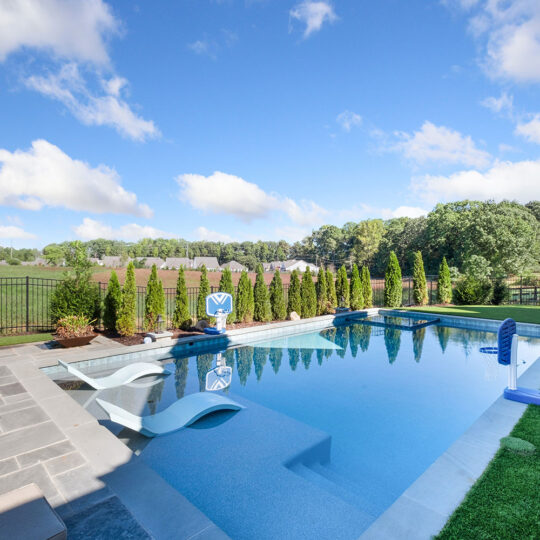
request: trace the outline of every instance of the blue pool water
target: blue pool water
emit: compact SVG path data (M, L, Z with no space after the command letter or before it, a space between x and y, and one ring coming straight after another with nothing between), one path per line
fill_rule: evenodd
M234 538L356 538L500 396L506 384L507 370L496 363L496 356L479 353L479 347L497 345L494 333L457 329L436 325L412 331L353 323L309 334L279 338L223 351L227 364L233 367L233 380L226 394L247 406L238 413L221 413L199 422L192 427L151 441L140 453L143 459ZM99 397L141 415L159 412L186 394L203 390L205 374L215 365L216 351L188 358L170 358L173 375L149 387L130 386L102 391ZM540 339L520 338L519 349L520 373L540 355ZM92 399L92 393L83 387L70 393L100 418L106 418ZM118 434L120 428L105 420L105 424Z

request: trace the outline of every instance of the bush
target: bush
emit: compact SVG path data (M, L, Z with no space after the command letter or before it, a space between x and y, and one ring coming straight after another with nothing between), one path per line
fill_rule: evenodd
M492 293L492 287L489 280L479 279L471 275L465 275L457 281L453 294L453 300L456 305L476 305L488 303Z
M69 315L57 321L56 332L56 338L70 338L86 336L92 334L94 329L93 330L92 322L86 316Z
M293 270L291 277L289 286L288 295L287 314L290 315L290 313L295 312L300 316L302 316L302 305L301 290L300 283L299 274L297 270Z
M347 272L344 264L338 271L336 285L336 293L338 305L340 307L349 307L349 284L347 276Z
M328 311L327 286L326 281L326 273L322 267L319 269L316 286L317 308L317 315L325 315Z
M236 319L236 310L235 291L234 286L232 280L232 273L230 268L225 268L222 273L219 284L219 292L225 292L231 295L233 300L232 305L232 311L227 317L227 323L233 323Z
M176 288L175 307L173 315L172 324L173 328L179 328L185 330L189 329L192 325L192 320L190 316L189 303L185 278L184 267L180 266L178 273Z
M254 302L253 289L247 271L242 271L238 286L236 314L237 314L237 320L241 322L250 322L253 320L254 306Z
M437 302L440 304L449 304L452 300L452 285L450 271L445 257L443 257L442 261L439 267L438 279L437 284Z
M254 315L253 317L255 321L264 322L271 320L271 310L268 289L265 283L262 264L258 264L256 272L256 279L254 287Z
M21 261L19 259L15 258L8 258L6 261L8 265L21 265Z
M201 265L201 272L199 290L197 302L197 311L196 315L198 320L208 319L209 318L206 313L206 298L210 293L210 286L207 274L207 270L205 265Z
M326 272L326 283L327 289L326 293L327 301L330 305L333 308L337 307L337 297L334 278L334 275L329 268Z
M373 292L370 278L370 274L369 270L367 266L363 266L361 271L362 293L363 291L364 304L365 308L369 308L373 307Z
M104 302L103 324L106 330L116 331L116 325L122 298L122 290L116 272L113 270L110 277Z
M402 276L401 271L397 257L394 251L390 251L389 261L385 275L384 304L387 307L400 307L402 303Z
M280 271L276 270L270 285L270 300L272 316L273 320L284 320L287 316L287 310L286 308Z
M417 251L414 256L413 273L413 297L415 305L424 305L428 303L428 295L426 279L423 261L421 252Z
M363 290L359 272L358 267L354 263L351 274L350 287L350 306L352 310L359 310L364 308Z
M510 290L507 284L504 276L497 276L494 281L493 286L491 302L494 305L500 305L505 303L509 301L510 295Z
M317 310L317 299L315 287L309 266L305 271L302 277L301 289L302 315L303 318L308 318L316 316Z
M122 292L122 297L116 327L118 332L124 336L133 336L136 330L136 301L137 292L135 278L134 266L132 262L127 265L126 278Z
M160 315L165 318L165 298L162 283L158 278L156 265L154 264L152 267L146 290L145 307L145 315L144 322L146 330L153 331L159 330L157 322L159 314Z

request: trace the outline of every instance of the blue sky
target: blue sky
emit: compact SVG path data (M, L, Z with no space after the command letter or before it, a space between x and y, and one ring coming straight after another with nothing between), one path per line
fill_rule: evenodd
M423 215L437 203L466 198L540 200L540 3L535 0L358 1L200 0L117 2L101 0L17 0L0 3L0 244L22 247L72 239L115 238L133 241L148 235L217 240L298 240L323 223L342 224L367 218Z

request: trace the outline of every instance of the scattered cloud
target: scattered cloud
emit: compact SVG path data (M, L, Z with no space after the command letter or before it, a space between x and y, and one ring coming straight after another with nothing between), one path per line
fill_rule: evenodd
M501 113L508 112L510 115L513 111L513 96L509 95L505 92L502 92L499 98L492 97L488 97L481 102L481 105L487 108L495 113Z
M491 160L489 153L476 147L475 143L470 136L465 136L458 132L444 126L437 126L426 120L420 130L413 133L398 132L394 134L401 140L392 148L402 153L404 157L418 164L424 164L430 162L435 162L441 164L460 164L482 168L488 166Z
M460 171L448 176L437 176L427 175L412 180L411 187L425 202L430 204L467 199L481 200L492 199L499 201L505 199L516 200L523 203L533 200L540 199L540 160L515 162L497 161L488 171L468 170Z
M0 225L0 238L5 239L25 239L36 238L36 235L26 231L20 227L11 225L9 226L4 226Z
M142 226L135 223L126 224L116 228L99 221L94 220L90 218L84 218L82 224L72 228L78 237L84 240L90 240L98 238L108 239L112 240L116 239L128 241L137 241L144 238L172 238L176 235L155 228L150 226Z
M529 121L518 123L515 130L515 134L522 136L530 142L540 144L540 114L535 114Z
M187 44L187 48L196 54L207 56L215 60L220 49L224 47L230 48L238 41L238 35L234 32L227 29L223 29L211 38L206 36L204 38L196 40Z
M291 9L289 13L290 20L296 20L305 25L303 34L304 38L308 38L311 34L320 30L325 22L333 23L337 20L337 16L332 5L326 1L317 1L305 0Z
M215 231L210 230L205 227L201 226L194 230L195 236L198 240L207 241L224 242L226 243L235 241L230 235Z
M389 209L382 209L380 212L383 219L397 218L404 217L416 218L424 216L428 214L430 210L423 209L425 208L406 206L401 206L393 210Z
M280 204L281 208L296 224L306 226L311 225L322 224L326 215L329 212L311 200L302 200L298 203L289 198L283 198Z
M336 121L342 128L345 132L350 132L353 127L359 127L362 123L362 117L354 112L347 110L345 110L337 116Z
M214 54L210 52L211 46L210 42L206 40L197 40L188 44L188 48L194 52L194 53L202 55L207 54L212 56Z
M28 151L19 150L12 152L0 148L0 204L30 210L38 210L45 206L60 207L81 211L88 211L98 213L109 213L131 214L144 217L152 217L152 211L146 204L138 204L136 194L127 191L121 186L119 176L115 170L103 165L93 168L85 162L73 159L56 146L44 140L35 140Z

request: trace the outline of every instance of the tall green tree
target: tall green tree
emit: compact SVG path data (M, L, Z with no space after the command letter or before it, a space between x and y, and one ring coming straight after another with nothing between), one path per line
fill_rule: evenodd
M273 320L284 320L287 316L287 311L285 303L282 280L281 279L280 271L277 268L270 285L270 301Z
M105 329L112 331L116 331L116 325L121 304L122 298L122 290L116 273L113 269L108 283L107 292L104 301L104 307L103 322Z
M135 278L134 266L132 262L130 262L127 267L126 276L122 292L122 297L116 327L118 332L124 336L131 336L135 334L136 328L136 310L137 292Z
M443 257L442 261L439 267L439 270L437 284L437 300L439 304L446 304L452 302L452 286L450 273L448 265L445 257Z
M323 267L319 269L316 286L317 306L317 315L322 315L326 314L328 310L327 288L326 277L326 273Z
M157 274L157 268L155 264L152 267L150 276L147 285L145 303L145 315L144 319L145 325L145 329L152 331L158 330L157 325L157 320L159 315L165 318L165 298L162 283Z
M265 322L271 320L271 309L268 291L264 278L264 274L262 264L257 265L256 278L254 289L254 321Z
M387 307L398 307L402 305L402 276L401 271L397 257L395 253L391 250L389 260L385 275L384 304Z
M199 289L197 301L197 319L200 320L207 319L209 318L206 312L206 298L210 293L210 286L208 278L206 266L202 264L201 271Z
M292 312L296 312L300 316L302 316L302 303L300 282L299 275L297 270L293 270L291 275L289 287L288 292L288 297L287 312L289 316Z
M373 291L371 283L369 268L363 265L361 273L362 291L363 292L364 304L365 308L369 308L373 307Z
M315 285L313 281L310 269L307 267L302 277L301 290L302 312L302 317L305 318L314 317L317 313L317 299Z
M247 272L243 271L239 280L237 296L237 305L236 310L237 320L241 322L249 322L253 321L254 305L253 288Z
M349 297L350 299L349 282L347 276L347 272L345 267L343 264L338 271L336 285L336 292L338 304L341 307L349 307Z
M326 274L326 281L327 291L326 293L327 299L331 307L334 308L338 306L335 284L335 280L333 272L329 269L327 269Z
M428 295L426 278L423 261L422 254L420 251L416 251L414 256L413 275L413 297L415 305L426 305L428 302Z
M190 316L189 305L185 276L184 267L180 266L178 273L176 288L175 307L173 315L172 324L174 328L178 328L186 330L190 328L192 324L192 320Z
M352 310L359 310L364 308L364 304L363 291L362 284L359 271L357 266L358 265L354 264L352 269L350 283L350 306Z
M219 284L219 291L227 293L232 295L233 301L233 308L231 313L227 317L227 323L233 323L236 319L236 306L235 291L234 286L232 280L232 273L230 268L225 268L222 273Z
M366 265L370 264L377 251L385 233L384 222L380 219L370 219L358 223L354 230L353 243L354 257L358 264L362 265Z

